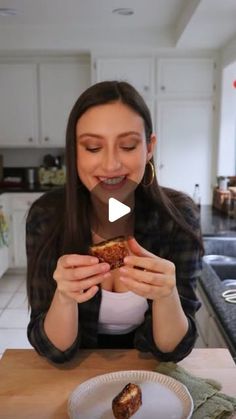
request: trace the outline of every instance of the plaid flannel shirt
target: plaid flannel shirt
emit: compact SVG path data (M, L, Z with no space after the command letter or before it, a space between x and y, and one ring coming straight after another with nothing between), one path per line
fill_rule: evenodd
M148 300L148 306L143 323L135 331L133 347L143 352L151 352L159 361L172 361L177 362L189 354L194 345L197 335L194 316L200 305L195 294L196 282L200 275L202 266L199 245L195 242L167 216L162 214L160 210L152 210L143 206L140 202L135 203L135 238L143 247L154 254L174 262L176 269L176 281L181 303L189 324L188 331L182 340L172 352L164 353L155 344L152 332L152 301ZM30 322L27 331L29 341L38 353L54 362L62 363L73 358L80 348L97 348L99 310L101 302L101 290L90 300L79 305L79 328L77 337L72 346L65 351L61 351L52 344L44 330L44 320L55 291L55 283L53 275L59 255L56 247L49 268L42 262L37 280L38 285L31 288L32 301ZM33 204L28 214L26 226L26 239L27 257L30 258L39 245L42 244L47 230L57 210L58 205L62 205L64 198L64 188L46 193ZM192 208L182 208L182 212L194 231L200 233L199 220Z

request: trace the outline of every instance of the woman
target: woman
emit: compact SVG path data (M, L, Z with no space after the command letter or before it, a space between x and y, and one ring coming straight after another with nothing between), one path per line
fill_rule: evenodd
M85 91L76 102L69 117L66 136L66 154L67 178L65 187L45 194L32 205L27 220L27 248L28 268L27 277L28 297L31 310L31 318L28 328L28 339L40 354L55 362L64 362L71 359L81 348L136 348L141 351L150 352L161 361L179 361L191 351L197 336L194 315L200 305L195 294L195 286L201 270L202 241L199 226L199 212L191 199L182 193L159 186L154 172L153 157L155 142L149 110L142 98L132 86L125 82L110 81L96 84ZM104 227L102 217L95 219L96 209L91 198L91 192L99 182L112 183L126 182L133 181L137 186L135 190L135 216L133 237L128 239L130 255L125 258L123 267L113 271L107 263L99 263L98 259L89 255L89 246L102 240L94 230L95 222L99 224L100 230Z

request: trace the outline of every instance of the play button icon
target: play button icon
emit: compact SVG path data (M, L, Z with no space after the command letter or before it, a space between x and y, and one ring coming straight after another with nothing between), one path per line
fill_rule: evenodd
M100 241L104 240L108 240L118 236L129 236L134 234L134 225L135 215L134 211L135 203L135 191L138 185L133 181L129 179L126 179L121 186L117 187L117 185L107 184L100 182L89 192L91 192L90 196L92 209L92 224L91 226L93 231L100 239Z
M109 210L108 215L110 223L111 222L113 222L121 218L127 214L130 213L131 209L130 207L126 205L114 198L109 198Z

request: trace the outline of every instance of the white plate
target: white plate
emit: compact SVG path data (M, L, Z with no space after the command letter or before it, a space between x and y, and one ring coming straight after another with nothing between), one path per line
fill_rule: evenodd
M131 371L122 371L101 375L86 381L78 386L73 392L69 398L68 403L68 412L71 419L114 419L112 411L112 400L129 382L140 385L142 393L142 405L136 413L131 417L137 419L187 419L191 417L193 410L193 401L186 387L178 381L170 377L155 372L145 371L133 370Z

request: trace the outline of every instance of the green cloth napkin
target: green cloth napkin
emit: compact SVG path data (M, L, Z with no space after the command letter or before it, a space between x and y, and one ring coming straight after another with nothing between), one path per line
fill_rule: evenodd
M194 409L192 419L226 419L231 417L236 410L236 398L218 392L221 388L221 384L214 380L202 378L194 376L178 365L171 362L167 362L165 363L160 363L155 370L159 373L167 375L179 381L187 387L192 397L194 405Z

